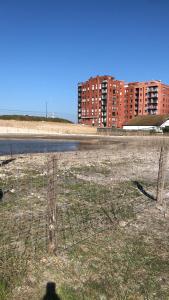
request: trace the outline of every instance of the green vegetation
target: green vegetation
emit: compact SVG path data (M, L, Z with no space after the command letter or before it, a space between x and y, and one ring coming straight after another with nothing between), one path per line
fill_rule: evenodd
M7 300L8 298L8 288L6 282L4 282L1 278L0 280L0 300Z
M167 126L163 128L162 127L163 133L169 133L169 126Z
M68 123L72 123L71 121L66 119L60 118L54 118L48 117L48 118L41 116L37 116L21 115L0 115L0 119L4 120L8 120L25 121L40 121L53 122Z

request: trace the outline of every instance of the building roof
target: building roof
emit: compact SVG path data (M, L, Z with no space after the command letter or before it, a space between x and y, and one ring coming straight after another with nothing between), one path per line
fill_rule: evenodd
M166 121L169 119L169 115L147 115L145 116L139 116L135 117L128 122L126 126L160 126Z

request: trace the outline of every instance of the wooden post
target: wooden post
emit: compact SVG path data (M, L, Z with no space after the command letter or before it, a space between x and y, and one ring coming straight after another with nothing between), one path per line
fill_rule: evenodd
M168 151L166 146L164 144L161 148L160 152L159 167L158 175L157 188L157 201L161 206L163 203L163 196L164 189L165 179L167 164L167 157Z
M57 161L55 157L53 156L51 160L48 164L48 190L47 188L48 193L47 197L48 207L48 249L49 253L53 254L56 252L57 248L57 240L56 233L57 219L56 206L57 208L56 197L56 191L55 187L56 183L56 177L57 165Z

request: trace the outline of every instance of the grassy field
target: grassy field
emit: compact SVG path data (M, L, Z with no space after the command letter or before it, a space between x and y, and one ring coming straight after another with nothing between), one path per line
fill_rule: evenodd
M122 140L117 143L113 143L105 148L93 151L57 154L55 158L55 168L53 174L49 162L54 160L49 154L17 156L15 160L5 166L0 166L0 188L8 190L0 204L0 223L1 227L0 236L0 296L0 300L13 299L42 299L47 282L52 281L56 283L57 292L62 300L96 299L139 299L169 299L169 234L168 185L169 173L167 168L165 191L165 206L159 207L155 201L157 181L160 145L161 141L157 139L145 142L140 139L126 141ZM53 187L55 191L54 197L56 206L56 221L55 242L56 250L54 255L48 253L47 202Z

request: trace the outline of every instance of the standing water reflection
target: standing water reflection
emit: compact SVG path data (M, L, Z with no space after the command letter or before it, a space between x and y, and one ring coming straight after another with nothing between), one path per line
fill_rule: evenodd
M29 153L35 153L54 152L75 151L79 150L80 142L78 141L71 141L41 140L0 140L0 155L18 154Z

